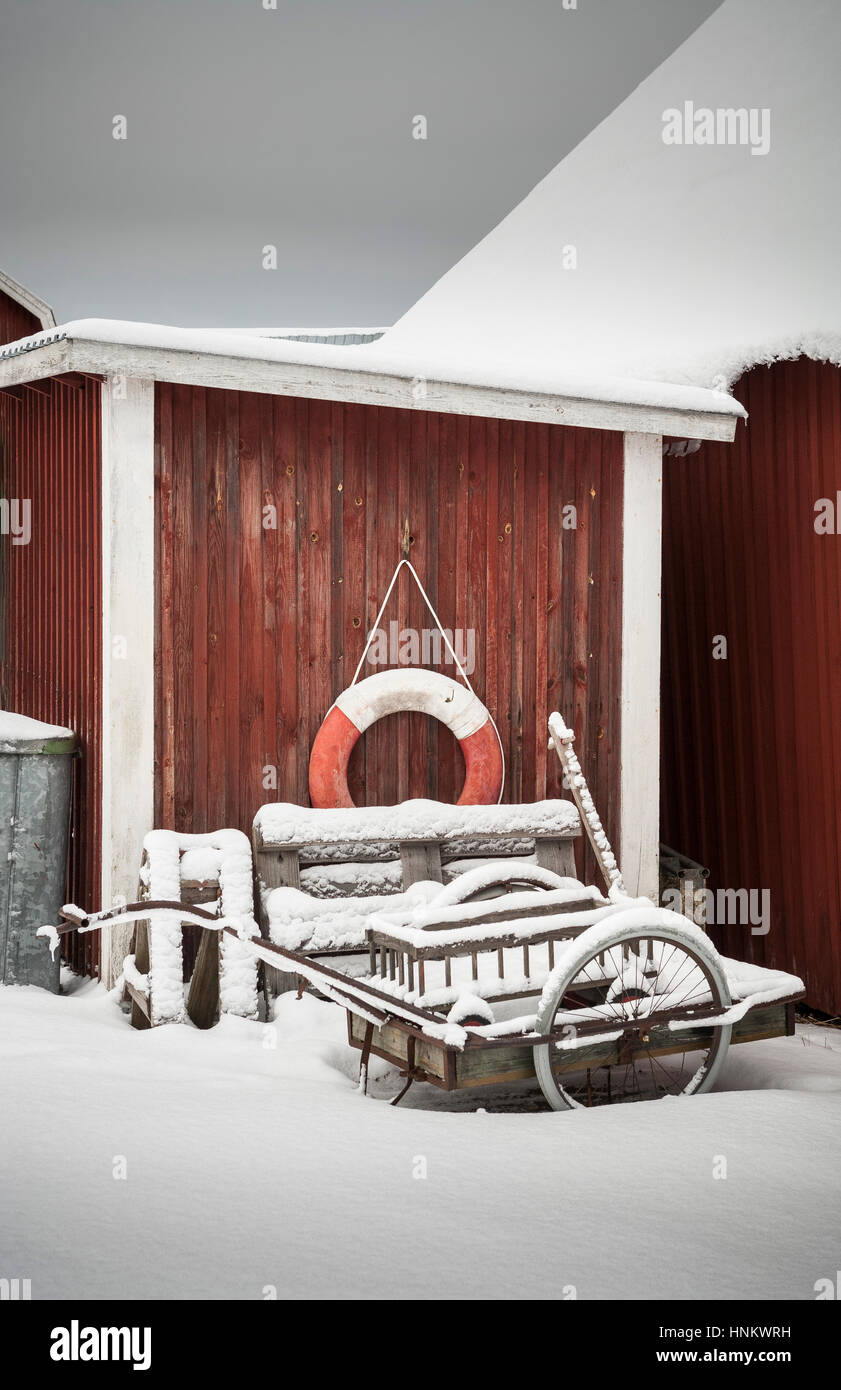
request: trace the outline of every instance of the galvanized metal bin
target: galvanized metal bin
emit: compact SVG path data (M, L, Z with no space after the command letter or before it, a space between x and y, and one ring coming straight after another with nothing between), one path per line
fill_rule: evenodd
M73 732L0 710L0 980L7 984L35 985L58 992L60 959L52 959L45 940L35 936L40 925L57 923L65 892L74 755L78 745Z

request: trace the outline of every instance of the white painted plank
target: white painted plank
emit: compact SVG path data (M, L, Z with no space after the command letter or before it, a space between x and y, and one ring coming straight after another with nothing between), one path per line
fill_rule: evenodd
M326 366L80 339L70 339L0 361L0 385L16 385L61 371L77 371L306 398L380 405L435 412L562 424L569 426L674 435L686 438L732 441L738 417L732 414L678 409L428 380L420 393L413 379L389 374ZM51 371L41 364L41 354L52 353Z
M624 444L623 585L621 713L620 866L629 892L658 899L659 867L661 546L662 542L662 440L654 435L627 433Z
M136 895L143 839L154 823L154 383L148 379L107 379L102 386L102 579L103 583L102 900L106 907L121 895L130 902ZM129 946L131 926L102 929L102 979L110 989L118 975Z

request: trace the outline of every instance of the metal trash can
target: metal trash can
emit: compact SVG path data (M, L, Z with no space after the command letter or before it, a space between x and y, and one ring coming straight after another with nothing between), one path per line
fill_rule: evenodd
M60 964L58 952L53 960L45 939L36 937L37 928L45 924L56 924L65 895L74 755L77 749L76 736L68 729L53 726L10 712L0 710L0 981L7 984L36 985L58 993Z

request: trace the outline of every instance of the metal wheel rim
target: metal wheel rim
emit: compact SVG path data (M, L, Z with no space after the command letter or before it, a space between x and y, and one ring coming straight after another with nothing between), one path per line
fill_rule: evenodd
M731 1026L711 1025L708 1046L691 1048L675 1055L682 1060L675 1079L667 1086L658 1068L672 1079L676 1064L666 1057L666 1063L649 1052L643 1060L582 1069L560 1078L551 1064L558 1048L549 1043L534 1047L535 1070L544 1096L552 1109L594 1108L601 1105L663 1098L667 1095L698 1094L711 1088L719 1074L730 1040ZM624 954L632 942L659 944L672 949L672 961L678 951L691 963L688 974L699 969L710 988L711 1003L718 1009L725 1010L730 1001L726 978L712 944L707 950L686 942L680 934L665 927L647 932L627 927L599 949L587 948L584 937L554 997L549 1017L545 1010L538 1028L543 1035L555 1029L557 1015L583 971L601 955L608 956L617 951ZM611 1031L610 1024L633 1021L635 1025L645 1015L642 1006L621 1008L616 1000L609 1011L605 1003L593 1007L596 1012L604 1008L605 1033ZM633 1084L631 1073L647 1068L652 1081L650 1085ZM697 1057L699 1062L686 1073L686 1058ZM656 997L656 980L648 998Z

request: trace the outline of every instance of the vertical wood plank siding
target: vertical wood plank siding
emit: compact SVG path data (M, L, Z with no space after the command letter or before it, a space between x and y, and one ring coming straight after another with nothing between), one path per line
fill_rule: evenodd
M101 812L101 508L100 383L89 380L79 388L48 380L21 392L20 399L0 391L0 489L3 497L31 500L32 533L29 545L12 545L10 536L2 536L2 649L0 653L0 699L6 708L77 731L83 756L76 764L68 891L71 899L94 908L99 905ZM73 969L95 975L98 967L98 932L64 938L65 952Z
M16 342L21 339L29 337L42 331L41 321L29 310L20 305L0 290L0 345Z
M259 804L276 799L308 804L307 771L311 741L333 699L349 684L397 560L403 518L408 516L412 558L445 626L476 629L476 666L470 680L499 723L507 764L504 799L515 802L559 794L558 769L546 752L546 714L558 706L575 724L582 758L612 836L618 835L621 566L622 435L617 434L162 384L156 388L159 611L157 665L158 824L188 832L230 825L248 829ZM460 749L446 729L422 715L400 714L373 726L356 747L351 764L351 792L358 804L389 804L413 795L456 800L464 777ZM431 625L418 594L404 573L383 621L421 629ZM563 507L577 506L578 530L562 530ZM276 508L277 529L263 527L264 507ZM277 769L276 789L263 783L268 768Z
M841 537L816 534L814 504L821 497L836 503L841 481L841 375L833 366L804 360L751 370L734 391L751 416L732 446L704 444L698 455L666 461L664 487L662 838L711 868L710 887L770 890L771 930L753 937L748 926L729 924L710 933L727 954L794 971L804 978L810 1004L829 1013L841 1012ZM727 637L727 660L712 660L713 638Z

